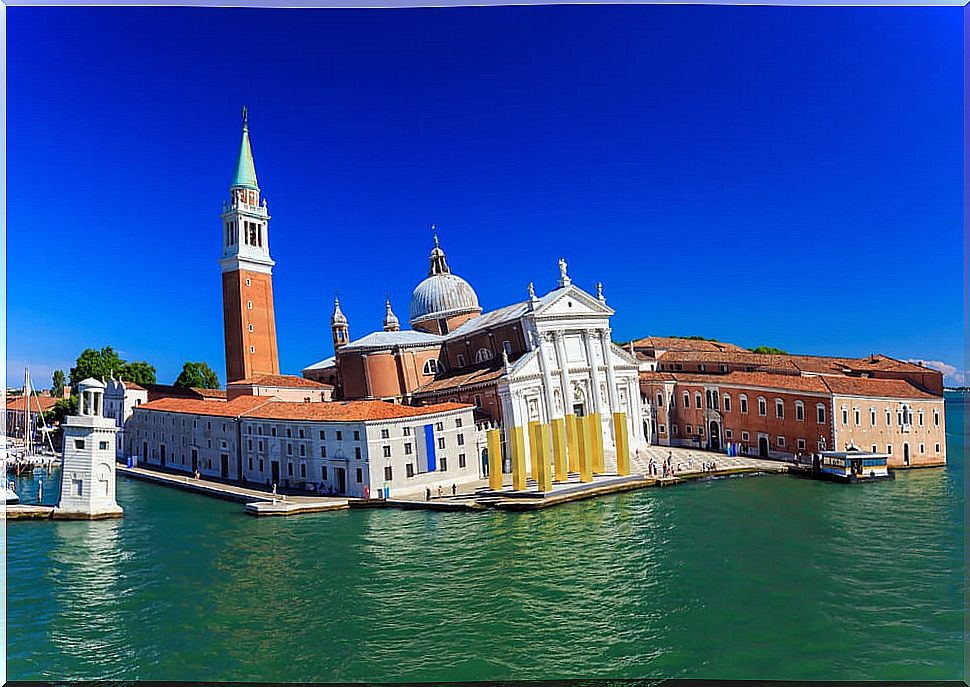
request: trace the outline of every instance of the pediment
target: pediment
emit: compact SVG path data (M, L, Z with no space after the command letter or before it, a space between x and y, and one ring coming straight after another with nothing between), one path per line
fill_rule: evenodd
M593 296L575 286L571 286L551 292L542 298L534 313L536 317L608 317L614 314L613 310Z

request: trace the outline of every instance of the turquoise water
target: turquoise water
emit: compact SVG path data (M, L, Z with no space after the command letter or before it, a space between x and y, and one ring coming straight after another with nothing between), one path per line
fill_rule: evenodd
M756 679L962 679L964 642L963 551L964 468L963 397L947 400L948 468L903 472L891 483L850 486L771 476L711 480L667 489L649 489L532 513L444 513L386 510L345 511L285 519L257 519L243 515L241 506L138 482L119 481L117 498L127 512L123 520L94 522L20 522L7 525L8 678L13 679L87 678L161 680L364 681L423 681L592 677L682 677ZM55 500L56 478L46 496Z

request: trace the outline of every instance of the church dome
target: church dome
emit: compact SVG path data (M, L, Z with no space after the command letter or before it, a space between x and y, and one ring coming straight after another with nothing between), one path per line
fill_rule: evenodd
M417 322L471 313L480 313L481 309L476 293L469 283L460 277L451 273L446 263L444 254L435 236L435 246L430 256L430 268L428 277L418 284L412 293L410 304L410 321L413 326Z

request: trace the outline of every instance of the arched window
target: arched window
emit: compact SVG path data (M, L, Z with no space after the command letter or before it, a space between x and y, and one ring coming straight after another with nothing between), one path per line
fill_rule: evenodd
M825 416L826 418L825 409L825 405L821 403L816 404L817 418L817 423L821 424L825 423Z
M763 397L758 397L758 414L761 416L766 416L767 410L766 399Z
M744 414L748 413L748 400L746 395L742 394L739 397L740 408L740 412Z
M731 398L729 394L724 394L722 399L723 401L723 406L724 412L731 412Z
M438 360L433 358L426 361L423 368L423 375L435 375L439 370Z
M484 362L489 360L493 357L491 351L487 348L483 348L478 349L475 355L475 362L478 363Z
M797 421L804 421L804 403L801 401L795 401L795 417Z

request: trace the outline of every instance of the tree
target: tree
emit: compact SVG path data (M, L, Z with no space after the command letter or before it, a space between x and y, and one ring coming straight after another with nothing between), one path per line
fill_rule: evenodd
M63 396L66 380L63 370L57 369L53 371L52 382L50 393L51 397L60 398Z
M175 382L175 386L182 387L216 389L220 387L218 376L206 362L185 362L182 370Z
M83 351L77 359L74 367L70 371L70 382L72 389L72 394L76 394L80 382L88 378L101 379L107 379L113 374L120 374L125 366L125 361L108 345L99 350L90 348Z
M77 396L72 396L71 398L58 400L51 408L43 412L43 417L48 426L52 426L63 422L65 416L76 414L77 410L76 400Z
M752 352L762 354L768 354L787 355L787 352L779 348L767 346L758 346L758 347L750 349Z
M156 383L156 371L155 367L144 361L134 361L136 362L126 363L120 371L119 378L125 381L129 381L139 385L151 385Z

